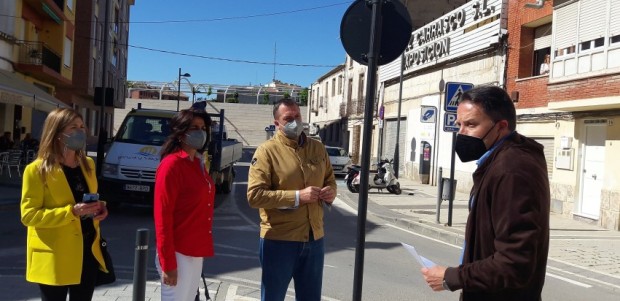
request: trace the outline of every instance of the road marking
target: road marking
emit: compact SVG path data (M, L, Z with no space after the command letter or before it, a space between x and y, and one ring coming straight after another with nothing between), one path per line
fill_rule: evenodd
M548 265L547 268L571 275L576 277L583 278L584 278L590 281L599 283L600 284L613 287L613 288L620 289L620 286L600 280L593 278L585 276L575 273L558 268L554 267Z
M437 242L453 247L460 249L463 247L444 242L424 235L420 234L414 232L394 225L386 224L386 226L394 228L417 236ZM592 278L573 273L556 268L547 265L547 268L551 269L555 269L572 275L588 279L588 280L596 282L610 286L620 288L619 286L599 280ZM548 275L575 285L589 288L590 286L577 281L566 278L560 276L547 273ZM576 267L583 268L573 264L567 263L560 261L560 262ZM607 274L599 272L595 272L600 274L607 275ZM554 260L559 261L550 257L548 258ZM608 275L609 276L616 277L618 276ZM592 271L590 272L594 272L596 271Z
M424 238L430 240L447 245L458 249L462 249L462 246L460 246L448 243L431 237L425 235L419 234L415 232L390 224L385 224L385 226L391 227L408 233Z
M557 275L547 272L546 275L572 284L586 288L590 288L593 286L586 284L573 280Z
M556 259L552 257L547 257L551 260L567 265L585 270L589 272L591 272L606 276L618 279L620 279L620 276L607 273L603 272L595 271L585 267L575 264L565 261L558 259Z
M356 210L345 202L338 198L336 198L332 205L343 210L354 215L357 215L358 213Z

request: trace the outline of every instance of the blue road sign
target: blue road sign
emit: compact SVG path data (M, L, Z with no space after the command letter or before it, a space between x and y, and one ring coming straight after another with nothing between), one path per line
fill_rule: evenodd
M446 82L445 107L445 111L450 112L457 112L458 103L463 93L468 90L472 89L474 85L470 83Z
M422 106L421 109L421 113L420 122L425 123L435 123L437 118L437 108L433 106Z
M459 127L456 123L457 114L453 112L445 112L444 115L444 126L443 128L444 132L458 132L459 128Z

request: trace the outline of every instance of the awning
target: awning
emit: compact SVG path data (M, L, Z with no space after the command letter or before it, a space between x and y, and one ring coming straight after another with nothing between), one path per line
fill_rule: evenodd
M59 107L68 107L66 104L33 84L27 82L12 72L0 69L0 103L5 103L30 107L40 111L49 112Z

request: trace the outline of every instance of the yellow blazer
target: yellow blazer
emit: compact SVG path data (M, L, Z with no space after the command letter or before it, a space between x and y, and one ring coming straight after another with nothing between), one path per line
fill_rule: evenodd
M69 185L60 165L55 166L52 172L46 175L46 184L42 180L37 170L43 161L37 159L26 167L23 176L23 183L21 205L21 221L27 228L27 254L26 281L49 285L71 285L80 283L83 260L83 238L81 228L80 218L73 215L72 208L76 203ZM94 255L100 265L100 269L107 272L100 247L100 232L99 221L95 220L94 225L96 232L95 240L91 248ZM91 158L86 158L92 171L88 173L82 168L90 193L96 193L98 188L94 163Z

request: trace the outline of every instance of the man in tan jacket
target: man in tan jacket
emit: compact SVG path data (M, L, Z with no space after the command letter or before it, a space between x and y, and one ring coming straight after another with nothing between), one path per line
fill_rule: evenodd
M262 300L284 300L289 283L294 278L297 300L321 300L321 295L324 253L323 207L331 205L336 195L336 184L333 170L324 146L321 142L308 138L303 132L302 120L298 104L290 99L283 99L274 104L274 123L278 130L274 137L257 148L250 165L247 196L250 206L259 209L261 219L260 244L259 254L262 268L261 295Z

